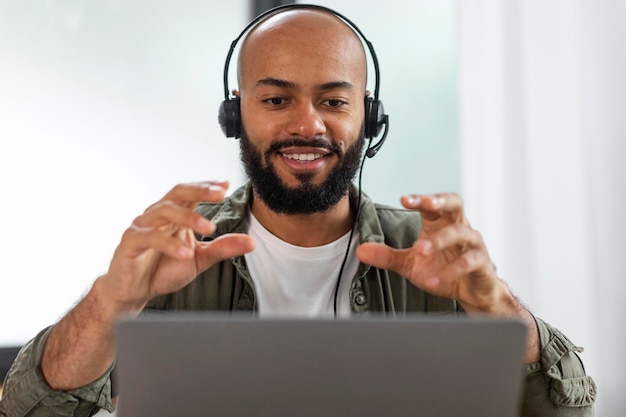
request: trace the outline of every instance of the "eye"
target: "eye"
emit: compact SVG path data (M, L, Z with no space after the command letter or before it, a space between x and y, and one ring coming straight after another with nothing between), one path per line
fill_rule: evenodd
M282 105L286 103L286 99L281 97L274 97L270 98L263 101L274 106L278 106Z
M324 103L331 107L340 107L347 104L345 101L337 99L327 99L329 100L325 100Z

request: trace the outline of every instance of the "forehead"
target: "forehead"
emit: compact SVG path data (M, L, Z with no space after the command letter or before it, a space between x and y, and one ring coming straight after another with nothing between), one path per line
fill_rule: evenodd
M248 35L242 45L238 63L238 76L241 90L260 79L275 78L296 82L317 82L322 83L338 81L347 81L364 90L367 67L364 48L360 39L354 31L336 16L322 11L301 9L283 12L268 18L255 27Z

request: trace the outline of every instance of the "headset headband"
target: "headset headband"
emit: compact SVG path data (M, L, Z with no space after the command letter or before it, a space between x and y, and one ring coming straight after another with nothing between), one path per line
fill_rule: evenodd
M374 68L375 76L374 100L378 100L379 96L379 91L380 77L378 60L372 44L364 35L357 25L349 19L341 14L327 7L317 5L301 4L289 4L287 5L278 6L260 14L250 22L232 42L225 61L224 70L224 94L225 100L229 100L228 73L231 59L237 44L246 33L258 23L267 17L287 9L310 9L323 11L339 18L351 28L354 32L358 34L367 47L371 56Z

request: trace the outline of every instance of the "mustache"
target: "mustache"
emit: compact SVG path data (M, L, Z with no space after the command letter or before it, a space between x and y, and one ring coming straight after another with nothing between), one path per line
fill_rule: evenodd
M324 138L314 138L306 140L299 138L290 138L274 142L265 152L265 156L268 157L272 154L278 152L280 149L288 147L311 147L322 148L334 153L341 157L343 154L343 150L336 144Z

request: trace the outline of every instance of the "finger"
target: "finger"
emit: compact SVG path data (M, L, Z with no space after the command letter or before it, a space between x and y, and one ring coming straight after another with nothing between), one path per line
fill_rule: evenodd
M463 202L460 196L454 193L444 193L446 194L423 195L414 194L403 196L401 200L402 205L408 209L419 211L426 220L433 220L442 216L454 221L464 220L463 207Z
M416 260L417 253L410 249L399 250L391 248L383 244L363 243L357 250L357 255L360 260L377 268L392 270L407 278L416 286L435 295L442 296L447 296L450 291L450 288L443 288L440 284L441 279L438 276L426 275L419 273L416 274L412 267Z
M215 229L215 225L210 221L198 213L186 207L177 205L170 201L163 201L152 206L150 210L138 217L133 221L133 225L142 228L157 228L167 225L175 225L189 228L200 234L211 234Z
M229 186L229 182L207 181L203 182L181 184L177 185L165 195L164 200L171 200L175 202L218 202L223 200L225 192Z
M252 251L254 248L254 240L247 234L232 233L223 235L212 241L208 242L199 242L198 246L199 264L201 270L204 270L214 264L233 257L239 256Z
M414 243L414 247L418 252L424 255L430 255L438 251L450 248L451 249L457 247L460 251L464 251L468 249L479 248L483 248L484 244L481 234L477 231L472 229L468 226L463 224L452 224L432 232L427 238L423 238Z
M362 243L357 249L356 254L360 261L380 269L389 269L399 272L401 268L405 265L407 254L407 250L394 249L384 244L378 243Z
M174 236L159 229L141 228L132 225L122 236L122 240L118 248L118 253L123 253L130 257L137 257L147 250L152 249L171 257L178 259L187 259L193 256L194 251L190 244L177 236Z
M448 279L456 277L479 273L484 274L494 272L493 266L489 257L486 251L476 249L465 252L461 255L452 263L446 266L439 271L438 275L444 279Z
M148 208L146 211L150 210L157 204L164 201L171 201L176 204L185 206L191 208L195 207L200 202L221 202L224 198L226 189L228 188L228 182L220 181L208 181L206 182L179 184L173 188L158 202Z
M458 279L472 275L495 275L495 271L488 255L486 251L476 249L464 252L460 255L451 263L445 266L436 272L434 276L430 277L426 280L428 286L431 290L435 290L440 286L457 281ZM480 284L474 280L476 285Z

